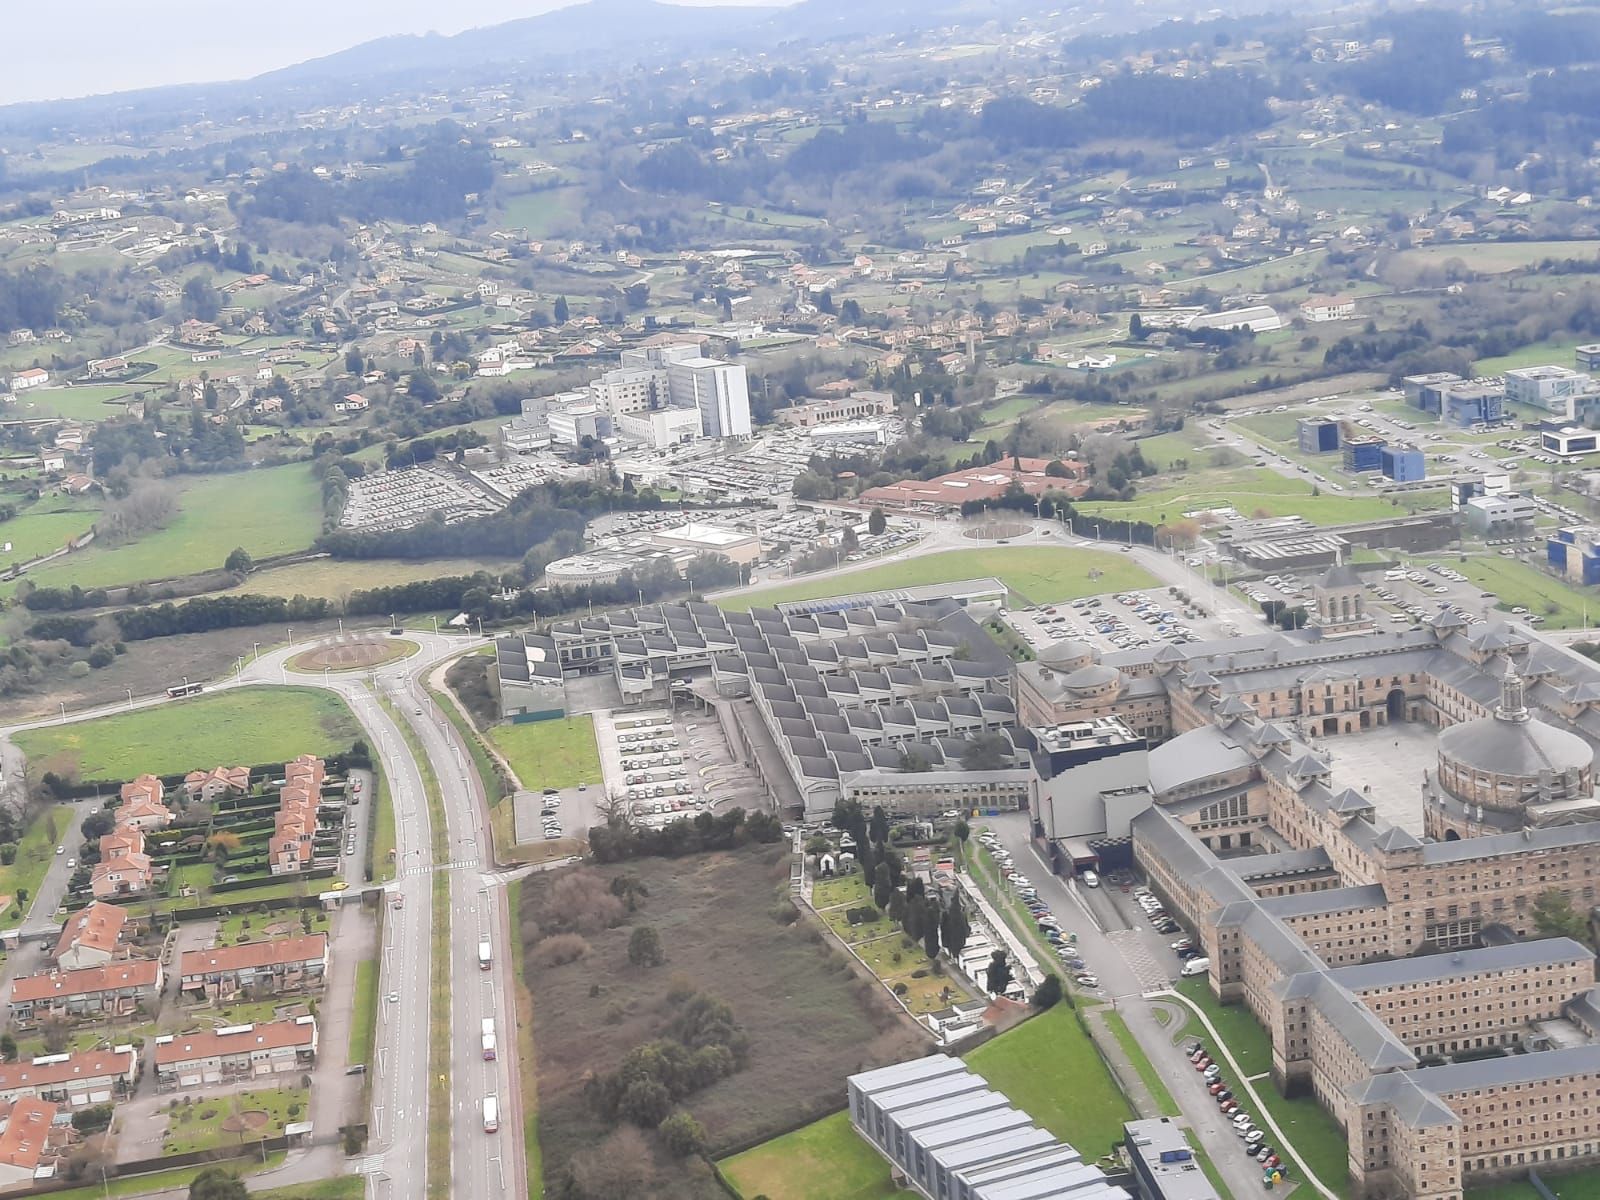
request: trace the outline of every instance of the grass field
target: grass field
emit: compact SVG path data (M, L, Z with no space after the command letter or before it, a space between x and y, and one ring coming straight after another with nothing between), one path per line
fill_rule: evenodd
M104 586L167 578L221 567L231 549L241 546L256 558L308 548L320 530L321 506L319 489L309 466L297 464L256 471L195 478L181 489L177 515L165 527L133 541L103 548L97 545L31 573L29 578L41 586Z
M582 201L582 190L569 187L557 187L531 191L508 199L503 206L504 222L508 227L524 227L531 238L542 238L573 227L577 220Z
M513 567L515 563L467 559L438 559L421 562L398 560L350 560L317 559L253 572L233 592L290 597L300 595L338 600L345 598L352 592L484 571L498 574ZM0 538L4 537L4 527L0 525Z
M1412 511L1430 511L1444 506L1448 497L1442 492L1409 493L1398 506L1378 497L1359 497L1329 493L1313 495L1311 484L1264 469L1250 469L1209 476L1202 486L1181 484L1144 493L1131 501L1081 502L1076 507L1082 516L1160 523L1181 517L1185 511L1231 505L1247 516L1258 513L1268 516L1300 515L1319 526L1391 518ZM1078 531L1092 533L1092 523L1079 519Z
M0 525L0 544L11 543L11 550L0 552L0 567L28 561L64 547L69 539L85 534L94 523L94 513L90 510L60 512L26 513Z
M773 1200L885 1200L904 1195L892 1182L887 1162L852 1129L848 1112L840 1112L719 1163L725 1177L746 1200L763 1194Z
M550 787L563 789L582 784L600 784L602 775L592 716L584 715L548 721L494 726L488 733L526 789L539 789Z
M70 388L47 388L26 393L22 399L0 406L4 415L27 419L58 417L88 423L98 422L121 414L124 409L117 401L135 399L140 389L125 385L98 385Z
M83 779L127 780L144 771L165 774L224 764L252 764L283 761L302 753L325 754L349 749L360 729L342 701L317 689L272 687L230 690L71 724L44 727L19 733L14 740L39 771L72 768Z
M1134 1115L1085 1031L1078 1024L1074 1011L1065 1004L1060 1004L970 1052L966 1057L967 1064L1046 1130L1075 1147L1088 1162L1105 1155L1122 1136L1122 1124Z
M1156 581L1142 568L1118 553L1053 547L996 547L982 549L947 551L818 579L807 579L721 598L716 602L727 610L744 611L755 605L768 605L857 592L867 592L993 576L1033 603L1052 603L1087 595L1153 586Z
M1530 241L1526 242L1462 243L1445 243L1406 250L1396 256L1401 267L1440 266L1455 258L1467 264L1470 270L1485 274L1504 273L1536 264L1548 258L1559 260L1593 258L1600 249L1600 241Z

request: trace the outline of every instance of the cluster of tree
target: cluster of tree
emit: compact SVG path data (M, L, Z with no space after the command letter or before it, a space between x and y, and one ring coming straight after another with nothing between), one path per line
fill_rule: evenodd
M385 449L387 465L391 468L415 465L432 461L442 455L455 455L458 462L466 449L481 447L487 444L487 437L477 429L466 428L455 430L436 438L421 438L407 442L390 441Z
M628 1122L641 1128L658 1129L680 1101L741 1070L749 1059L750 1043L728 1004L699 991L683 1002L656 1039L630 1049L615 1072L594 1076L584 1085L585 1098L597 1114L608 1123Z
M449 525L437 514L407 529L382 531L336 529L320 536L316 547L338 558L360 559L383 558L423 559L462 556L520 557L531 547L565 534L578 545L588 518L580 511L551 504L544 488L532 488L520 494L501 512Z
M0 271L0 334L20 329L43 330L57 325L66 294L65 284L57 272L46 266L34 266L15 271Z
M1348 93L1395 108L1418 113L1436 113L1457 107L1460 90L1474 86L1485 76L1486 63L1468 55L1463 41L1467 25L1460 14L1440 8L1424 8L1413 11L1389 13L1380 22L1392 39L1391 49L1347 66L1338 74L1337 85Z
M1282 600L1271 599L1259 602L1265 620L1285 630L1302 629L1309 621L1309 614L1303 605L1291 606Z
M1267 103L1271 90L1263 79L1234 70L1219 70L1188 78L1128 70L1111 76L1084 94L1081 102L1069 106L1051 105L1018 98L1002 98L985 105L978 123L980 133L1003 147L1063 148L1101 139L1158 138L1189 142L1207 142L1266 127L1272 119Z
M611 812L604 825L591 827L589 831L590 850L595 860L602 863L619 862L641 857L677 857L706 851L727 850L747 843L770 844L782 839L782 825L778 818L764 811L748 814L739 806L718 814L702 811L693 816L680 818L658 828L636 825L619 811Z
M123 638L132 641L259 624L301 622L327 618L335 612L333 603L325 598L310 598L298 595L292 598L245 594L197 598L180 604L167 603L118 611L113 616Z
M348 180L326 180L298 166L270 173L240 205L240 221L274 220L298 224L336 225L344 218L363 220L389 217L412 223L455 220L467 215L466 194L488 192L494 181L494 162L487 147L466 137L466 131L453 122L442 122L428 132L426 138L407 159L401 147L393 147L389 155L394 168Z

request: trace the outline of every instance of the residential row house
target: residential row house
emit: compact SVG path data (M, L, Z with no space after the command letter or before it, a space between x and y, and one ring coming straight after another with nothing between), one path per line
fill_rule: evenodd
M195 770L188 773L183 780L183 790L189 799L209 803L228 796L245 794L249 789L249 768L242 766L226 767L218 766L207 771Z
M28 1187L56 1161L68 1135L54 1129L57 1107L54 1103L32 1097L15 1100L0 1113L0 1192Z
M153 1009L159 1002L164 976L158 960L129 960L100 966L19 977L12 982L10 1004L11 1018L22 1024L35 1023L48 1015L129 1017L143 1005Z
M0 1063L0 1103L11 1103L24 1098L38 1098L72 1108L115 1102L131 1094L138 1078L139 1063L137 1050L129 1044L109 1049L99 1049L40 1057L27 1062Z
M261 1079L308 1069L315 1064L318 1045L318 1031L315 1017L305 1016L290 1020L239 1026L179 1035L166 1035L156 1038L154 1056L157 1086L163 1089L218 1085L249 1079Z
M319 987L326 974L328 962L327 936L320 934L284 937L182 953L180 957L180 993L185 999L223 1002L242 994L277 994Z

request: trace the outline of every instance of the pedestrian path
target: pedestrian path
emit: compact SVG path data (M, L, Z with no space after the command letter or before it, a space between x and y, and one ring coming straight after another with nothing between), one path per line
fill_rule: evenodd
M482 865L475 860L462 859L452 861L442 864L431 864L423 866L413 866L404 868L398 872L398 877L403 878L417 877L431 874L438 871L445 871L474 869Z

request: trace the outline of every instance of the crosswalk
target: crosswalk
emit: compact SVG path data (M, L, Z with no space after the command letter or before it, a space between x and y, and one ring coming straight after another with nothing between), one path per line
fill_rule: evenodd
M1137 980L1141 991L1146 992L1164 989L1171 985L1170 971L1158 961L1147 940L1134 930L1117 930L1106 934L1107 941L1114 945Z
M463 860L450 861L443 864L432 864L425 866L412 866L401 869L397 874L402 878L418 877L441 871L475 869L480 865L474 860Z

